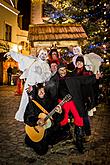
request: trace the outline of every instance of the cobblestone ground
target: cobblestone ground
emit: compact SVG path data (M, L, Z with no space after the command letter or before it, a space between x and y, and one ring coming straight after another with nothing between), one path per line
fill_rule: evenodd
M33 150L25 146L24 141L25 132L24 131L24 124L15 120L14 116L19 106L20 98L20 96L14 96L16 88L16 87L1 86L0 89L0 165L53 165L106 165L110 165L110 109L107 105L103 104L98 106L96 111L94 117L91 118L91 124L92 128L93 140L90 142L85 144L86 151L83 155L78 154L73 143L71 139L69 140L62 141L52 147L45 156L41 156L37 155L36 154Z

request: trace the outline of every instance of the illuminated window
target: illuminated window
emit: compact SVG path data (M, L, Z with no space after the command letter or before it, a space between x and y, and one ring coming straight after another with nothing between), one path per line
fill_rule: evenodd
M11 42L12 34L12 27L10 25L6 24L5 27L6 30L5 35L5 40Z

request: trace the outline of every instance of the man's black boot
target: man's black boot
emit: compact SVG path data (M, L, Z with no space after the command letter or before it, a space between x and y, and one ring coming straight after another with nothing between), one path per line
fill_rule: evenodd
M83 139L83 135L84 135L83 131L83 127L75 126L74 135L75 133L75 140L76 148L77 148L79 152L83 154L84 152Z

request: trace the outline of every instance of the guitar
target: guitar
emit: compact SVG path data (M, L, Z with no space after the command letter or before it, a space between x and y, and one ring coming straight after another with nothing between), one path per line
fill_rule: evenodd
M42 125L42 126L38 124L38 125L34 127L28 126L30 125L25 125L25 129L26 133L33 142L37 142L41 141L44 136L45 132L46 129L51 127L51 120L52 116L56 111L57 113L57 107L58 105L62 106L64 103L69 101L70 99L71 101L72 96L69 94L67 94L63 99L51 112L47 114L43 113L40 113L38 116L39 119L43 119L45 124Z

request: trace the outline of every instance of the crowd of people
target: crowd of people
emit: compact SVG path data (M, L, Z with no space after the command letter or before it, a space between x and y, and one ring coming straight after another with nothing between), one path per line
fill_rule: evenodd
M68 63L60 58L57 49L51 49L49 53L45 50L40 51L37 57L28 57L11 51L6 54L10 55L14 60L18 62L20 69L23 73L21 76L21 79L26 79L20 105L18 110L15 116L16 120L21 121L25 123L25 129L26 133L25 142L28 146L33 148L37 154L42 155L46 154L50 145L51 147L57 143L61 140L66 138L69 136L74 137L76 147L79 153L84 153L84 147L83 143L90 140L91 134L91 130L90 119L91 113L96 110L98 96L99 84L99 80L101 77L99 70L101 63L97 66L97 71L94 71L94 67L92 63L87 58L87 56L82 55L80 47L77 46L73 48L74 56L71 62ZM70 127L70 121L74 128L72 133ZM72 97L67 98L68 95ZM69 119L71 118L74 120L70 120Z

